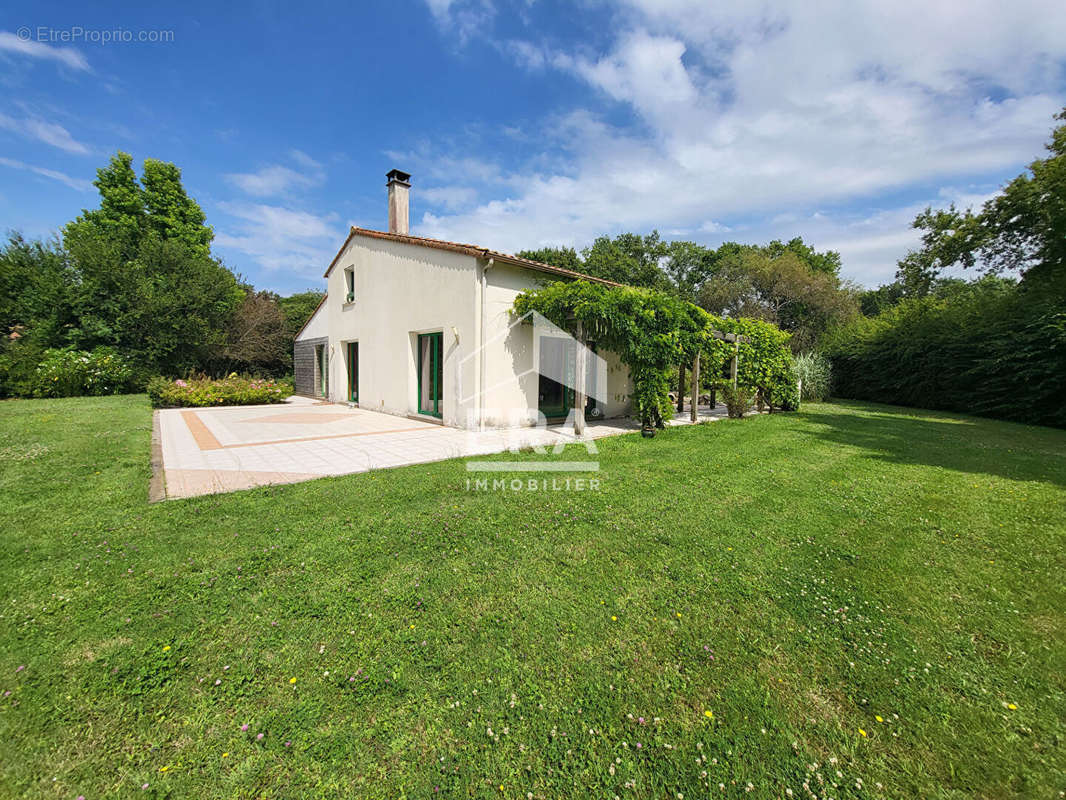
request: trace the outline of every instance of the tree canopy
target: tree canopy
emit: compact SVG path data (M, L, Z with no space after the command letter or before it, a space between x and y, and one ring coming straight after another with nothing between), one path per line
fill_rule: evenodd
M791 344L796 351L811 349L829 327L842 323L858 313L858 288L840 279L841 255L834 251L817 251L798 236L786 242L774 240L764 246L727 242L715 248L684 240L665 242L655 230L647 236L627 232L614 237L600 236L579 255L573 248L551 247L519 252L521 256L635 287L661 290L698 305L714 315L763 319L793 334Z
M921 248L911 252L899 262L897 277L910 297L920 297L929 294L938 276L948 267L978 268L987 273L1017 272L1026 285L1040 284L1061 290L1066 281L1066 128L1066 124L1055 127L1046 148L1050 156L1032 162L1026 172L1016 177L976 212L971 209L960 211L954 205L938 210L928 208L917 216L912 226L923 231ZM1054 119L1066 122L1065 108Z
M203 366L224 342L228 325L244 294L234 275L209 253L213 235L198 204L185 193L177 166L147 159L139 183L129 154L119 153L99 172L95 183L100 193L100 207L85 211L63 229L63 246L74 274L70 299L79 323L65 334L65 343L84 350L113 345L147 371L177 373Z
M0 353L0 394L26 393L41 362L59 358L53 351L100 352L102 358L121 357L143 378L153 373L175 376L192 371L248 370L278 375L291 369L292 339L322 298L320 292L305 292L285 299L242 283L210 252L214 235L199 204L185 191L180 170L173 164L147 158L139 179L131 155L119 152L97 174L98 206L85 210L63 228L61 237L49 242L31 242L14 232L0 249Z

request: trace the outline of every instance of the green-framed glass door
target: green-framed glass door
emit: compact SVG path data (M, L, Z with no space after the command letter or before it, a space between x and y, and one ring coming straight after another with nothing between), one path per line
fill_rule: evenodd
M573 340L560 337L542 336L539 345L540 363L539 367L538 408L547 420L559 420L567 417L574 405L575 395L573 387L576 382L576 344ZM592 395L595 391L595 372L590 368L586 388L587 394L586 413L596 406ZM596 349L595 344L589 344L590 352L595 353ZM555 379L551 375L563 377L563 384Z
M358 402L359 395L358 390L359 350L358 342L349 342L347 346L347 357L349 400L351 402Z
M316 348L316 357L319 375L319 396L326 397L328 393L328 368L327 349L325 345L318 345Z
M418 335L418 353L419 357L418 378L418 413L441 418L443 407L443 355L442 351L443 333L438 332Z

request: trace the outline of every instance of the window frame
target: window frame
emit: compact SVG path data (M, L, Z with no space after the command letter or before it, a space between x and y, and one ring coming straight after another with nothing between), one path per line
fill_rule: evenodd
M344 268L344 274L346 294L345 303L353 303L355 299L355 274L354 265Z

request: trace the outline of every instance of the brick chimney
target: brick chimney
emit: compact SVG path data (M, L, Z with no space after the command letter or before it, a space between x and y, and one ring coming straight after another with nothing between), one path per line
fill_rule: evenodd
M409 204L410 174L394 169L387 174L388 217L388 232L407 235L409 232Z

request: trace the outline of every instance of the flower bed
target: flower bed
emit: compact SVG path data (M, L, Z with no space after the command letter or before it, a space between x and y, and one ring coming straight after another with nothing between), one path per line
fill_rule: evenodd
M232 374L222 379L196 378L173 380L160 377L152 379L146 388L152 405L156 407L203 407L237 405L256 405L282 402L294 392L292 381L243 377Z

